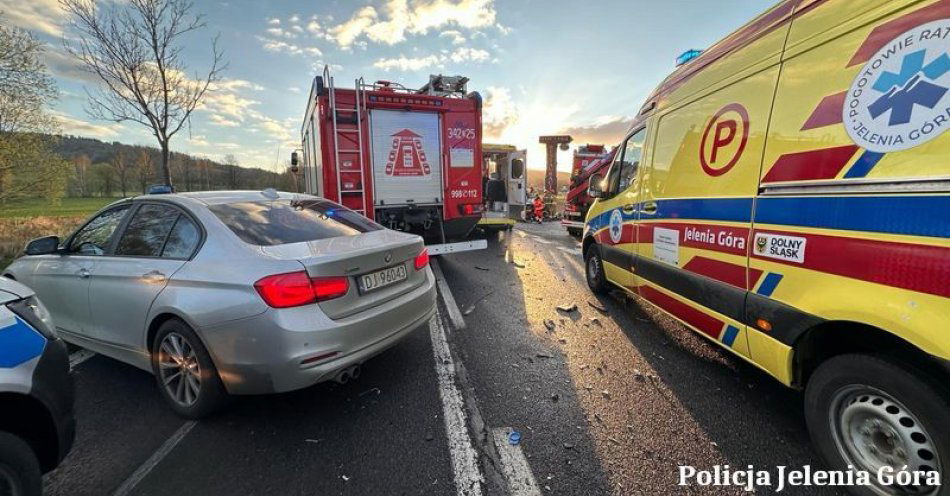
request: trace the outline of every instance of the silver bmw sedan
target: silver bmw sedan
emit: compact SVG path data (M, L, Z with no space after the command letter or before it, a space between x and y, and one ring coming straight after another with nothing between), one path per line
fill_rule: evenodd
M12 263L3 274L31 287L48 306L61 337L74 344L152 372L164 396L176 413L195 419L213 413L230 395L286 392L331 379L343 382L359 375L359 365L425 325L435 310L434 278L422 240L417 236L389 230L342 206L317 197L267 191L259 192L215 192L149 195L118 201L101 210L64 241L52 236L29 242L25 255Z

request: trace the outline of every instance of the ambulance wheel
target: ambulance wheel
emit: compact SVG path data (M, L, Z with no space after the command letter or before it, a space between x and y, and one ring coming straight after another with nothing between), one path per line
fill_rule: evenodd
M588 286L594 294L603 295L607 294L609 291L607 280L605 275L603 262L600 247L595 243L590 245L585 256L586 278Z
M871 485L850 488L853 493L864 496L905 495L947 495L939 489L950 486L950 429L945 428L946 419L950 417L950 401L948 393L923 374L914 372L912 368L879 356L848 354L832 358L820 365L808 381L805 391L805 416L811 438L816 448L832 470L848 470L849 464L855 471L868 471ZM916 480L895 481L903 484L887 485L878 474L891 474L890 480L895 478L906 464L908 472L939 472L940 486L929 486L925 475Z
M567 228L567 231L569 235L576 238L580 238L583 232L582 229L576 228L570 227L572 228Z
M21 438L6 432L0 432L0 494L22 496L41 496L41 470L39 462L31 447Z

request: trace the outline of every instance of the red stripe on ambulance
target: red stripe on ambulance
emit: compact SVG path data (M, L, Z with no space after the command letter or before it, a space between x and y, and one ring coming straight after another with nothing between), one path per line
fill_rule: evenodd
M766 260L899 288L946 297L950 296L950 248L917 244L790 232L756 230L755 234L762 233L806 238L806 244L803 264L759 256L753 251L752 256L757 259Z
M714 338L718 339L723 329L723 322L715 318L647 285L644 285L639 287L639 294L646 299L661 308L704 333Z

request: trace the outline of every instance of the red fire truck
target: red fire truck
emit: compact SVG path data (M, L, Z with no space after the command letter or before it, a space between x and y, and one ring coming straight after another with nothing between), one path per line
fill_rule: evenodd
M585 218L593 199L586 195L590 176L599 173L604 174L613 159L614 151L608 151L604 145L596 145L588 144L578 147L574 152L570 186L565 202L561 223L572 236L579 237L583 231Z
M323 74L314 78L301 131L302 158L295 152L291 161L302 170L303 190L307 193L327 198L358 212L389 228L421 234L426 240L431 255L484 248L485 240L448 243L449 240L463 239L474 229L483 212L481 157L482 124L481 120L482 102L477 92L466 93L466 77L433 75L422 89L413 90L389 81L366 82L360 77L353 88L334 88L334 79L325 67Z

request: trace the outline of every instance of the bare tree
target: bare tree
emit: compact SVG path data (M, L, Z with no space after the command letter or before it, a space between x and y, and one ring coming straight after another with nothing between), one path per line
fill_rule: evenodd
M139 152L137 163L137 178L143 194L146 193L153 173L153 162L151 154L147 148L142 148Z
M91 165L91 160L84 154L78 156L73 159L75 181L78 192L78 196L83 197L90 196L90 189L88 186L88 178Z
M64 192L66 179L69 173L69 164L52 151L53 138L45 134L56 132L56 120L48 110L48 106L57 98L56 87L43 62L44 44L27 31L8 25L0 12L0 204L15 198L27 196L42 196L57 202Z
M123 197L127 196L128 184L128 178L130 166L125 154L121 147L115 145L115 152L111 160L111 165L116 174Z
M238 160L234 154L228 154L223 157L225 166L227 171L228 187L229 189L234 190L238 188Z
M131 0L101 8L102 3L94 0L60 0L60 4L70 16L70 26L76 37L64 37L64 44L69 52L84 65L85 69L99 78L104 84L92 92L87 90L89 100L88 113L95 118L117 122L134 122L147 127L157 139L161 152L161 175L165 184L172 185L169 165L170 141L183 127L208 91L220 77L225 65L215 37L212 42L212 62L206 73L189 78L181 55L184 45L182 37L206 26L201 15L191 15L192 3L187 0Z

